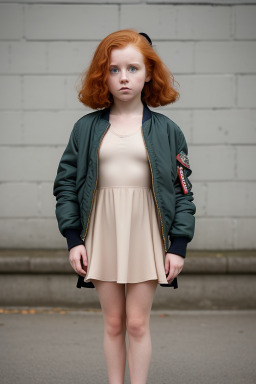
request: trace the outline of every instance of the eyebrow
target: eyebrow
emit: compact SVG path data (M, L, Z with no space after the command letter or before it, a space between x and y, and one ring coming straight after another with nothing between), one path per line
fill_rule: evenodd
M130 63L127 65L136 65L140 66L140 64L135 62L134 63ZM110 66L117 66L117 64L110 64Z

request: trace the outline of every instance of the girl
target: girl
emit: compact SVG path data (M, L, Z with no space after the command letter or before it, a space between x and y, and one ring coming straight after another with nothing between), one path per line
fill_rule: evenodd
M131 383L146 383L152 351L149 321L152 304L157 285L177 288L177 276L183 268L187 244L193 239L195 224L194 215L196 211L191 184L188 178L192 172L189 164L187 144L183 132L173 121L164 115L150 110L147 105L154 107L174 103L180 95L174 88L174 77L153 49L151 39L144 33L139 33L131 28L111 33L98 45L91 63L83 76L78 98L83 104L97 110L82 117L75 123L67 146L61 158L54 183L53 193L56 198L56 215L60 232L67 238L70 263L79 276L77 286L96 288L102 309L104 321L104 351L110 383L123 383L126 363L126 349L125 338L127 329L129 339L128 360ZM168 236L172 245L168 248Z

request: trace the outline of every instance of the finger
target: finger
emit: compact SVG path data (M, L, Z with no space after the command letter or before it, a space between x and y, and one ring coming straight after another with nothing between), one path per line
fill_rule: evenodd
M175 271L176 270L172 267L171 267L168 275L167 278L168 281L172 280L174 277L173 278Z
M174 278L178 276L180 272L180 269L178 268L176 268L174 276Z
M86 271L86 270L82 268L81 263L80 266L76 266L76 270L78 274L83 276L84 277L85 277L87 272Z
M166 258L165 261L165 274L168 274L169 270L169 266L170 262L169 263L169 258Z
M172 279L176 278L178 276L179 272L179 268L177 267L175 267L173 272Z
M75 262L75 267L78 274L85 276L86 274L86 270L83 268L81 254L78 260L77 258Z
M182 268L178 267L177 266L175 273L175 277L177 277L181 271Z
M87 265L85 265L84 266L83 261L81 257L81 270L85 272L83 273L87 273Z
M82 261L84 266L88 266L88 259L86 250L85 247L81 253L82 255Z

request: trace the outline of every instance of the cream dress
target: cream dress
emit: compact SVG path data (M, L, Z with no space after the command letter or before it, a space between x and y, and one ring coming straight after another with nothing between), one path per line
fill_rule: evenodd
M165 253L162 239L160 218L154 200L150 166L142 135L141 127L134 132L125 135L113 130L110 126L101 143L99 151L98 168L98 182L93 204L88 231L85 242L88 259L87 273L84 282L91 282L91 278L106 281L114 281L118 283L136 283L148 280L156 280L160 283L168 284L164 269Z

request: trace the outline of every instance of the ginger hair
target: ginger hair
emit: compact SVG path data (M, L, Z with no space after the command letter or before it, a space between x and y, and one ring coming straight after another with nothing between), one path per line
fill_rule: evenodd
M90 65L81 75L81 85L78 90L78 100L85 105L93 109L98 109L110 107L113 103L113 97L108 89L107 82L110 60L111 51L114 49L120 49L124 48L129 44L134 45L143 55L146 72L151 75L151 80L145 84L141 94L141 100L149 106L154 107L163 106L174 102L178 99L180 95L178 91L174 89L174 77L170 70L163 62L144 36L140 35L135 29L124 29L112 33L103 39L97 47Z

